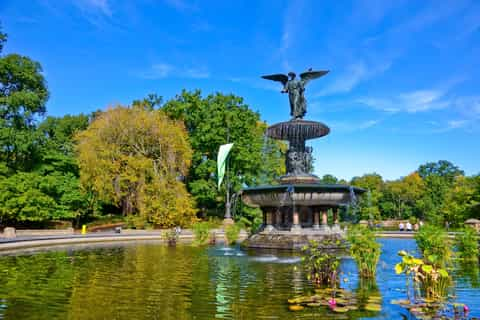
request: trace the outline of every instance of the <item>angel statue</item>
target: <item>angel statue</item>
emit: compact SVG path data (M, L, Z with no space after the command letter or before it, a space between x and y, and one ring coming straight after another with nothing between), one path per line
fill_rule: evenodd
M304 94L305 89L305 85L311 80L318 78L328 73L330 71L313 71L310 67L307 71L300 74L300 79L296 79L296 74L293 72L289 72L288 75L283 74L279 74L267 75L261 77L268 80L278 81L282 83L284 87L281 93L289 93L289 99L291 112L290 113L293 119L301 119L305 116L306 112L306 100Z

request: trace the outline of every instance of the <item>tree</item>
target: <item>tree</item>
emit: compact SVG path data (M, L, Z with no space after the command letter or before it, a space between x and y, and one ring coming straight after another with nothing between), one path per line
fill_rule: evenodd
M384 182L382 177L376 173L372 173L370 174L366 174L360 177L356 177L352 178L351 185L359 187L367 190L367 194L360 198L360 202L359 204L360 210L359 210L361 219L380 219L380 202L382 198L384 186Z
M385 191L384 200L382 204L384 210L391 210L395 217L400 218L406 218L413 215L417 216L420 214L418 206L419 200L423 197L425 190L425 184L417 172L414 172L409 175L401 179L394 181L390 181L385 184Z
M101 200L113 203L122 209L123 214L127 216L133 215L149 224L167 227L178 225L189 225L195 218L194 204L181 180L187 173L191 163L192 153L183 124L178 121L170 120L162 111L146 109L140 106L130 107L116 106L97 116L87 129L76 136L81 184L86 190L90 190Z
M464 221L470 218L478 218L480 210L480 176L475 176L469 177L461 176L457 177L453 185L446 194L446 196L442 207L440 211L443 215L444 220L455 226L462 226Z
M320 183L325 184L336 184L338 183L338 179L334 176L330 174L326 174L320 179Z
M36 159L35 155L38 145L37 137L35 133L34 123L37 116L42 116L45 112L45 105L48 98L48 92L40 64L27 57L16 54L12 54L1 56L2 50L7 36L0 31L0 161L5 162L11 170L21 169L24 170L30 169L34 164Z
M258 114L250 110L240 97L218 93L202 98L200 91L191 92L183 91L182 93L166 103L162 108L171 118L184 121L193 151L192 166L186 179L188 188L204 215L209 212L223 216L226 189L224 183L220 191L217 189L216 162L217 155L220 145L230 142L235 143L230 154L228 172L231 189L235 192L246 186L253 186L263 183L269 183L286 171L282 154L286 151L282 144L264 137L266 124L261 122Z
M423 198L419 202L419 206L423 216L428 220L433 223L439 224L443 222L443 218L441 212L447 194L455 182L455 179L459 176L463 176L464 172L450 162L445 160L441 160L437 162L430 162L420 166L419 165L418 172L425 184L425 193Z

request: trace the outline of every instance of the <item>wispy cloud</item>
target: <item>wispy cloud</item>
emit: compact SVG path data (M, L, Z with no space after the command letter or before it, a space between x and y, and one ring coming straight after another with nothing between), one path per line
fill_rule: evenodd
M108 0L74 0L74 4L83 11L93 13L100 13L106 16L111 17L112 15L112 11Z
M289 2L289 4L285 10L279 50L282 66L286 70L292 70L292 67L289 61L288 52L290 48L294 45L294 40L302 24L300 23L303 21L304 11L307 6L304 0L296 1Z
M446 92L439 90L418 90L404 93L402 93L394 97L386 98L366 97L357 99L357 102L375 109L393 113L398 112L417 113L437 109L442 109L451 105L451 101L445 98Z
M143 79L155 80L172 77L181 78L189 78L202 79L209 78L210 74L207 68L203 67L199 68L185 67L177 67L173 65L166 63L154 63L147 69L139 72L135 72L135 75Z
M186 0L164 0L165 3L169 6L177 10L178 11L184 12L187 11L193 11L198 10L198 8L195 4L190 1Z
M368 66L364 61L359 61L349 65L342 74L335 78L332 82L314 96L325 96L333 94L343 93L347 93L351 91L359 84L363 81L367 80L386 71L390 68L391 64L390 62L386 62Z
M343 132L350 132L366 130L378 125L382 121L378 119L370 119L372 120L358 121L353 122L349 121L334 121L330 122L330 124L331 128L337 131L337 130Z

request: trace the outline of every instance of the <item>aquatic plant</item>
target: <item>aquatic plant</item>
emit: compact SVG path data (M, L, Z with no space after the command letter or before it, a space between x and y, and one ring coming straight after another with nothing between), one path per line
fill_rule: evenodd
M355 226L350 228L347 235L347 239L350 244L350 254L357 264L360 277L367 278L373 278L375 277L377 265L381 254L381 245L375 241L375 236L373 232L364 226Z
M168 229L162 232L162 239L166 241L170 246L174 246L178 240L179 236L175 229L173 228L169 229Z
M479 258L479 253L478 236L476 230L470 227L466 227L462 230L456 236L455 241L455 245L458 253L458 257L464 262L478 262Z
M312 240L305 246L301 249L304 254L302 261L307 272L307 278L317 285L328 285L335 286L338 281L338 270L340 263L340 258L336 255L331 253L326 250L320 250L318 241ZM325 241L325 245L333 244L332 241Z
M426 257L435 267L444 268L448 267L451 263L452 251L451 246L451 242L446 232L442 228L432 225L426 225L421 228L415 235L415 239L420 250L424 257Z
M407 296L410 301L416 301L419 299L424 298L429 301L434 301L441 300L447 296L448 290L451 283L451 279L447 270L438 266L435 261L430 260L428 255L425 259L417 258L403 250L398 253L402 258L402 262L395 264L395 272L398 274L406 274L406 282Z
M225 235L227 243L227 244L232 245L230 244L235 244L239 237L239 236L242 226L240 223L234 223L236 224L232 224L225 227Z
M210 232L212 228L211 222L207 221L201 221L203 222L198 222L194 224L193 225L193 232L195 237L194 244L198 245L202 245L207 244L210 238Z

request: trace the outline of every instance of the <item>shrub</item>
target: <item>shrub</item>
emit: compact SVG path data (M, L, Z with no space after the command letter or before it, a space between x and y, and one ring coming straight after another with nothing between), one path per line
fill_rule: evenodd
M302 250L303 254L302 261L307 272L307 278L317 285L328 285L335 286L338 281L338 270L340 263L340 258L335 254L333 254L319 248L319 243L311 239L309 245L303 247Z
M473 228L469 227L465 227L461 232L457 234L455 240L459 258L466 262L469 261L473 262L478 261L479 257L479 252L478 239L477 232Z
M413 292L413 297L415 301L422 296L429 300L441 300L447 296L449 286L451 283L451 279L446 269L440 267L427 258L421 259L415 257L402 250L398 254L402 257L402 261L394 266L396 274L406 274L407 297L411 300L411 292ZM421 296L416 296L421 292Z
M226 226L225 231L225 235L227 242L227 244L232 245L230 244L235 244L238 239L241 229L241 225L238 223L234 223L236 224L233 224Z
M195 236L194 244L201 245L207 244L210 238L210 231L212 227L210 222L208 221L201 221L203 222L198 222L194 224L193 225L193 232Z
M380 244L376 242L374 233L370 230L363 226L356 226L349 229L347 237L350 244L350 253L357 264L359 271L360 277L367 278L373 278L375 277L377 265L381 254L381 248Z
M441 228L437 227L433 225L426 225L420 229L418 233L415 234L415 239L420 250L424 257L433 263L434 266L444 268L450 265L451 260L452 252L449 239L446 232Z

